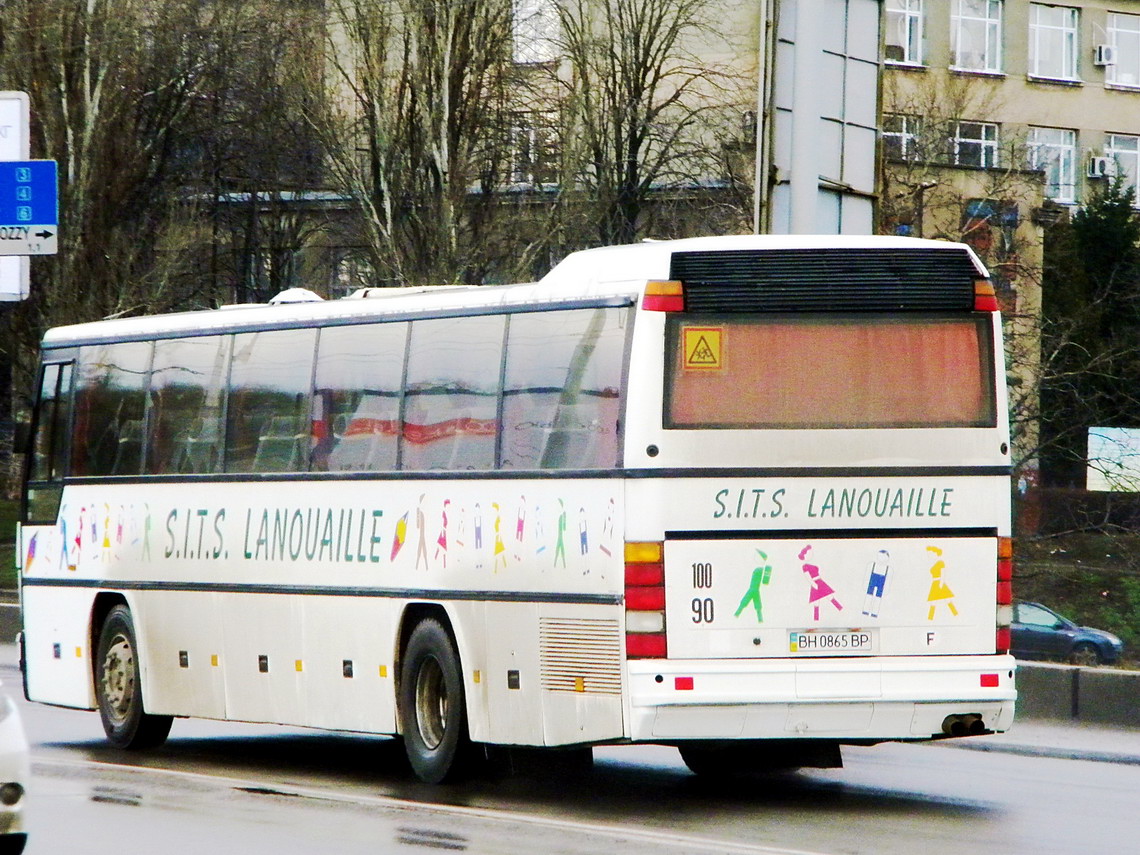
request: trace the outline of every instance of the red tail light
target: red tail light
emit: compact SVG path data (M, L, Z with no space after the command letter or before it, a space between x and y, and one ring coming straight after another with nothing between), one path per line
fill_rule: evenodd
M996 592L997 620L995 649L997 653L1008 653L1011 645L1012 602L1013 548L1012 539L1007 537L999 537L997 541L997 577Z
M680 312L684 310L684 292L683 285L680 281L670 280L666 281L647 281L642 303L642 308L649 311Z
M983 279L975 280L974 287L974 311L999 311L999 305L994 287L990 280Z
M643 543L626 543L625 551L626 654L628 658L667 658L667 647L665 629L665 597L663 555L663 544L658 542Z

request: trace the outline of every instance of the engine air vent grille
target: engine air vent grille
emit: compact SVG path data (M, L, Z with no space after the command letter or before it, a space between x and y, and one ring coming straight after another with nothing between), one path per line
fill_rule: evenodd
M620 695L622 666L620 625L618 621L605 619L541 618L539 626L541 684L545 690L614 695Z
M670 278L684 281L686 310L693 312L776 312L855 311L878 312L913 311L972 311L974 304L974 280L980 277L966 249L952 245L944 249L920 248L831 248L677 252L672 255Z

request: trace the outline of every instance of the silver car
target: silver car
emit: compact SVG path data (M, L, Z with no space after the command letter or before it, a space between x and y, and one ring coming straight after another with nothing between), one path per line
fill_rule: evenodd
M24 850L27 837L25 826L24 807L26 800L26 784L30 776L30 769L28 745L19 711L10 697L0 691L0 855L17 855Z

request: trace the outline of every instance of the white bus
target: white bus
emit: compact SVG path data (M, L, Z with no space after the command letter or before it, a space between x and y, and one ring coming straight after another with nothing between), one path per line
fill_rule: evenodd
M1010 645L1010 456L999 312L986 271L966 245L900 238L747 236L646 243L573 253L538 283L511 286L370 290L346 299L250 306L85 324L48 331L28 459L20 547L25 693L31 701L99 711L110 742L127 749L161 744L175 716L262 722L401 736L416 775L434 783L461 773L487 745L584 747L611 742L675 744L693 771L716 774L786 765L839 765L839 745L930 739L1007 730L1016 701Z

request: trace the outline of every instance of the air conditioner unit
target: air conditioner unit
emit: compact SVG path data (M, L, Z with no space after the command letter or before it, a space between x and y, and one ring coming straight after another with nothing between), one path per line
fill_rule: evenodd
M1111 177L1115 170L1115 164L1113 160L1109 158L1100 156L1090 156L1088 162L1087 177L1091 179L1099 179Z
M1094 65L1103 67L1104 66L1115 65L1117 62L1117 48L1113 45L1101 44L1095 46Z

